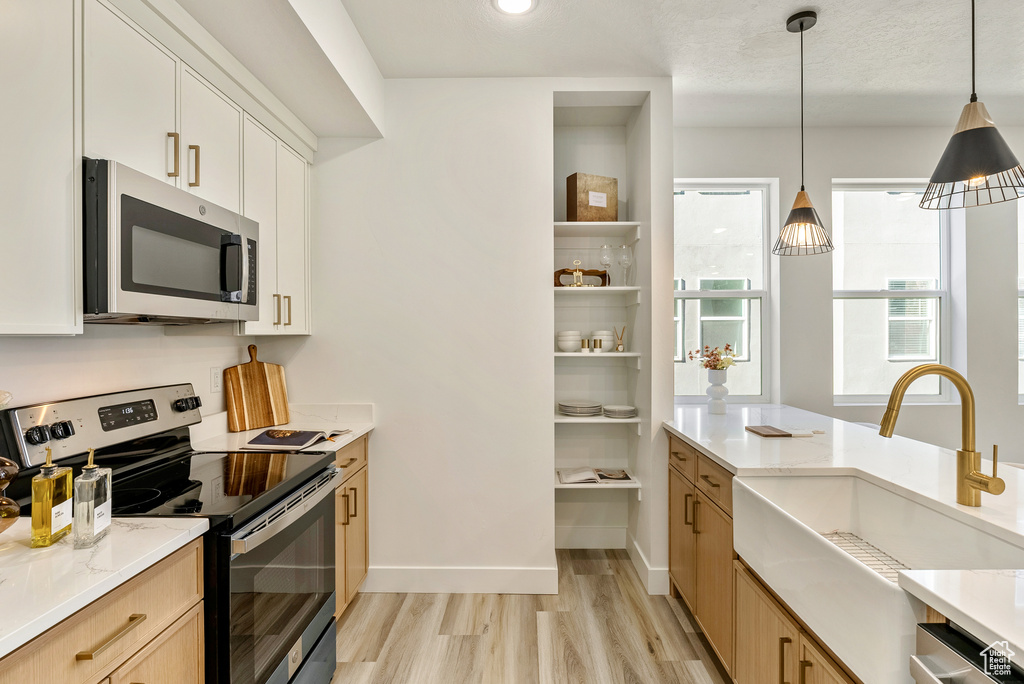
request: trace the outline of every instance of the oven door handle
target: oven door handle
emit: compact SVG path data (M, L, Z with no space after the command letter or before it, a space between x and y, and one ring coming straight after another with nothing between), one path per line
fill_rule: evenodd
M330 485L323 486L311 496L282 515L265 527L255 532L231 537L231 554L244 554L255 549L287 528L315 506L334 493L333 483L337 480L337 471L336 469Z

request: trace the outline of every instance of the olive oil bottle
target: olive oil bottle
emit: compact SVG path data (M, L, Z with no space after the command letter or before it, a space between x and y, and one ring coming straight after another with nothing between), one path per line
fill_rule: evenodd
M67 535L72 529L73 510L72 495L72 468L53 465L51 449L46 447L46 463L40 468L40 472L32 478L32 526L31 547L36 548L49 546Z

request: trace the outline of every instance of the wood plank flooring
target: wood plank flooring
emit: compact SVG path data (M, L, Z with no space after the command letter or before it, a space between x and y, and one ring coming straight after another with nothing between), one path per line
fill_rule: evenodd
M359 594L343 616L338 627L338 667L333 684L725 684L725 680L685 606L676 598L648 595L624 550L558 550L559 591L557 595L455 594Z

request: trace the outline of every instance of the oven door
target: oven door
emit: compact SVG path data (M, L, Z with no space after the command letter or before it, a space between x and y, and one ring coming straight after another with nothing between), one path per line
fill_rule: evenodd
M299 670L332 620L335 606L334 477L320 476L233 536L221 538L232 546L228 574L229 602L228 636L231 684L260 684L286 682Z
M255 320L259 313L256 303L257 223L168 184L111 161L90 160L87 164L86 207L86 313L220 320Z

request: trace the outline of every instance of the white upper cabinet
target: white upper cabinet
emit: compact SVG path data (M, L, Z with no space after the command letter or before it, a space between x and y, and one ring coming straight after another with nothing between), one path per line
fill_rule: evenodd
M188 68L183 68L181 75L181 166L183 174L180 184L194 194L235 212L241 211L241 160L242 110Z
M5 163L0 168L0 241L3 256L2 279L5 294L0 323L0 334L74 334L82 331L80 218L81 214L81 138L77 112L80 105L80 42L75 37L80 27L76 4L70 0L33 0L29 2L0 2L0 82L4 83L5 106L0 108L0 125Z
M243 127L243 215L259 223L258 268L258 292L259 320L243 324L245 334L274 334L280 318L280 300L277 294L277 154L278 140L257 123L246 116Z
M278 147L278 288L283 300L283 316L282 325L284 332L292 334L308 334L310 330L308 312L308 279L307 260L309 249L307 206L307 165L303 159L281 142Z
M86 0L85 8L84 72L85 76L84 111L85 157L112 159L153 177L175 184L180 163L174 156L180 145L172 136L177 136L177 79L178 59L108 7L95 0Z

